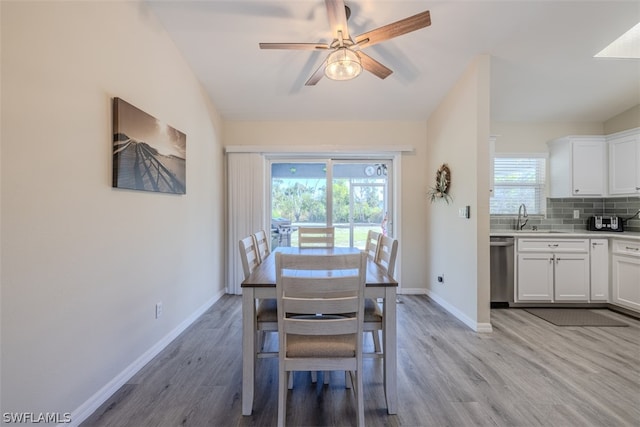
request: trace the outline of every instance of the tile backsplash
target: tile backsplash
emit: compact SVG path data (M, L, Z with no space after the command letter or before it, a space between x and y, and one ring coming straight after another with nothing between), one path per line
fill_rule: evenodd
M617 198L573 198L547 199L547 208L546 217L542 215L529 215L525 230L535 226L540 230L554 230L577 231L586 230L588 217L597 215L610 216L618 216L624 218L630 217L640 209L640 197L619 197ZM492 215L490 221L490 227L492 231L499 230L515 230L517 215ZM640 232L640 220L637 215L625 223L625 231ZM580 214L579 219L573 219L573 210L579 210Z

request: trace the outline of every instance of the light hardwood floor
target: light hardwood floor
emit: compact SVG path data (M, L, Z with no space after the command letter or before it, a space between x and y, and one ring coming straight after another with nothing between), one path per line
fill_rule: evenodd
M365 417L368 426L640 426L640 321L606 310L598 311L627 323L630 327L557 327L520 309L496 309L491 312L494 333L477 334L424 296L401 296L398 305L398 374L399 408L397 415L388 416L384 404L381 360L365 359ZM241 296L225 296L85 421L82 426L273 426L277 418L277 359L258 360L256 394L252 416L241 416ZM312 384L308 374L300 373L295 378L293 390L289 392L287 424L294 426L350 426L356 424L353 394L344 385L344 375L333 374L330 385ZM266 345L277 347L275 336ZM372 347L370 334L365 334L368 346Z

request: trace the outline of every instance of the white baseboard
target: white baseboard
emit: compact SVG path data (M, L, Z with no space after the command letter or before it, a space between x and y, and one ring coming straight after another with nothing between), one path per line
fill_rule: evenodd
M71 413L71 422L66 424L58 424L58 427L74 427L78 426L91 415L108 399L157 355L204 313L217 301L226 293L222 289L175 328L108 383L86 401L79 407Z
M491 323L477 323L477 327L476 327L475 331L481 333L492 333L493 331Z
M485 333L492 332L492 327L490 323L479 323L474 320L470 318L464 313L459 310L440 297L436 294L427 290L427 294L431 300L435 302L447 311L472 329L476 332Z
M401 294L408 295L427 295L427 293L426 289L422 288L398 288L398 295L403 295Z

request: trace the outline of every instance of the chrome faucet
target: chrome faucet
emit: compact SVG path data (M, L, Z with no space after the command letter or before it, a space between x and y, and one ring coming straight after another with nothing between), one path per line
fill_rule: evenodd
M528 216L525 204L524 203L519 206L517 222L516 227L517 230L522 230L528 221ZM524 220L521 224L521 219L525 219Z

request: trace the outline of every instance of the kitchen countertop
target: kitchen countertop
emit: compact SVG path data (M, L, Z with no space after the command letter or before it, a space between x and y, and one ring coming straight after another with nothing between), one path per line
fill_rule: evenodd
M557 231L541 230L537 231L529 230L518 231L514 230L493 230L489 232L491 237L530 237L553 238L618 238L634 240L640 240L640 232L617 232L595 231L579 230L581 231Z

